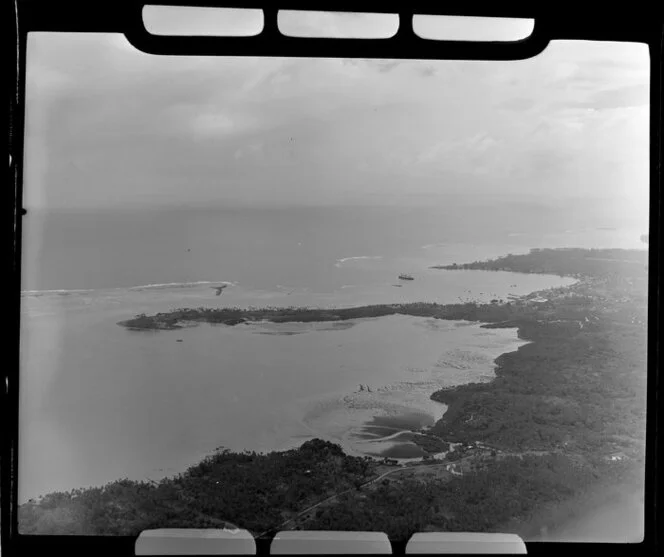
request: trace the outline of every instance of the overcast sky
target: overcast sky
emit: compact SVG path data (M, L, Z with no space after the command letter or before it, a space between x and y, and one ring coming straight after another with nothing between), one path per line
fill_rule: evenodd
M556 42L534 59L513 62L393 61L179 57L158 57L137 51L120 35L31 34L28 45L25 207L108 207L154 203L162 205L236 203L287 204L443 203L449 194L543 194L560 199L602 198L626 210L647 209L649 65L647 46L639 44Z

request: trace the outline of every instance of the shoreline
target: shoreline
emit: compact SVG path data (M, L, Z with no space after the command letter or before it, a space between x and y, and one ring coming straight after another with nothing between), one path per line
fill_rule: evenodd
M647 319L647 272L641 264L644 253L628 253L622 260L610 256L614 250L534 250L529 254L470 264L478 269L497 270L509 259L516 268L530 263L535 272L551 274L551 268L541 268L542 257L550 254L560 274L578 279L567 286L536 291L504 303L437 304L433 303L382 304L338 309L287 308L239 309L180 309L151 316L143 315L117 324L139 330L179 329L183 323L209 322L233 326L265 319L274 323L332 321L399 314L438 319L472 321L482 328L517 328L518 350L502 353L494 359L494 377L489 381L470 383L433 391L429 399L448 405L442 417L426 431L454 446L451 461L462 459L461 472L445 484L429 484L426 488L440 494L440 510L430 510L418 520L415 532L431 526L446 531L517 531L535 527L538 516L560 523L583 512L575 502L590 501L601 485L627 486L640 477L644 463L646 361L644 347ZM348 517L354 517L350 524L365 526L362 516L352 515L364 495L335 503L335 511L324 515L325 524L313 517L307 527L317 529L348 529ZM382 502L380 491L368 500L385 515L385 528L403 511ZM404 498L414 493L412 483L391 480L390 494ZM273 450L264 457L276 457L282 453ZM496 505L496 500L510 502L509 506ZM370 506L368 516L375 516Z
M432 426L422 427L418 430L448 442L480 440L485 436L469 436L469 428L454 426L467 398L486 393L487 389L498 389L513 362L528 358L539 350L542 340L572 338L585 327L584 333L601 330L598 313L591 306L600 302L606 304L616 303L607 292L616 279L615 264L636 274L640 268L634 265L647 256L647 251L629 250L588 250L573 248L533 249L530 253L461 265L456 264L432 267L448 270L485 270L557 274L577 279L572 284L535 291L521 296L513 296L506 302L494 300L490 303L467 302L456 304L442 304L427 302L380 304L338 308L287 307L242 308L188 308L150 315L142 314L117 324L132 330L172 330L187 326L195 326L201 322L232 326L262 322L281 323L342 322L355 319L402 315L478 323L480 328L515 328L517 339L523 342L516 350L501 353L493 361L493 377L490 381L464 384L440 389L431 393L429 399L446 405L443 415ZM559 313L563 313L563 319L553 319ZM529 264L534 268L528 270L522 268ZM551 256L554 266L547 262Z
M132 319L121 321L116 324L133 331L177 330L188 327L197 327L200 323L226 326L297 323L301 324L344 323L397 315L403 315L463 322L487 329L515 329L515 340L520 343L515 349L502 352L492 359L491 379L479 385L488 385L497 380L501 359L507 355L517 353L523 347L535 341L524 335L523 326L515 317L514 307L533 305L532 300L551 290L567 292L578 286L592 285L592 277L574 275L575 281L570 285L535 291L518 296L513 296L506 302L490 303L468 302L457 304L441 304L429 302L398 303L343 307L285 307L215 308L182 308L150 315L140 314ZM440 455L442 446L448 448L450 443L461 442L457 439L447 439L436 433L436 428L454 408L454 401L444 401L439 398L440 393L453 391L460 387L471 387L476 383L469 382L431 391L427 398L444 406L439 416L432 416L433 423L409 430L414 434L410 440L422 451L417 456L391 457L403 463L422 460L423 456ZM349 432L339 439L304 425L318 437L341 444L350 455L365 456L376 459L389 458L355 449L346 438ZM454 270L461 267L448 267Z
M452 363L448 363L448 358L457 358L451 352L436 350L431 359L427 359L425 376L411 374L407 365L398 376L370 386L363 384L323 395L314 395L304 400L296 419L313 437L340 444L350 456L369 456L376 459L393 458L401 462L420 461L424 456L439 454L447 449L448 443L433 433L431 428L444 416L448 406L434 400L431 395L446 384L462 385L478 381L487 382L495 379L496 359L506 353L512 352L525 343L511 330L487 337L490 341L485 341L478 322L458 321L469 326L451 328L462 349L480 359L468 368L461 362L462 367L445 371ZM384 437L393 437L398 430L407 434L391 441ZM319 404L329 409L320 413L313 411ZM379 318L362 318L357 321L372 321ZM411 316L402 316L407 318L404 324L410 323ZM269 452L269 448L260 452ZM292 447L295 443L287 443Z
M385 304L333 309L305 308L265 308L244 310L237 308L227 308L211 310L205 308L177 310L152 316L139 316L132 320L117 323L131 330L140 331L174 330L204 324L220 324L233 327L240 325L259 325L263 323L285 324L290 323L344 323L397 315L463 322L483 328L515 329L514 341L516 348L501 352L492 359L490 369L491 379L481 384L488 384L496 380L500 357L515 352L531 341L520 336L518 326L509 319L509 312L501 313L499 304L480 304L473 302L462 304L413 303L409 304ZM439 415L432 415L432 423L409 430L416 435L410 440L415 446L410 452L413 456L393 457L402 462L420 460L423 456L445 452L440 448L448 446L449 441L435 434L435 427L450 410L450 405L434 397L441 390L434 387L426 393L426 399L445 405ZM323 432L316 432L317 436L343 445L348 454L367 456L378 459L385 457L355 449L346 438L347 432L342 439L337 439ZM472 379L448 388L473 384ZM399 445L382 450L388 454ZM526 299L530 294L518 298ZM345 393L348 397L354 393ZM411 407L414 412L418 407ZM505 303L505 308L511 307Z

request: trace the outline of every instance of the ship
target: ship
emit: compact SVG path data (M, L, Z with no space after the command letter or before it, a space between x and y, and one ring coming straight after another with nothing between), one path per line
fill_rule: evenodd
M397 277L401 280L414 280L414 278L412 275L403 273L405 274L401 274Z

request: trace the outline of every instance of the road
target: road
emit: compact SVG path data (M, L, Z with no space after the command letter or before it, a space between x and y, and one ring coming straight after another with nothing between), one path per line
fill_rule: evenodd
M453 462L449 461L438 462L430 464L422 464L416 467L401 467L390 470L358 486L363 488L379 481L393 474L413 470L420 468L434 468L453 464L457 465L478 456L471 454ZM258 535L260 537L270 532L277 532L283 530L286 526L319 507L334 500L347 493L356 491L356 488L350 488L330 496L307 508L299 512L293 517L270 529ZM547 454L559 451L524 451L520 453L502 453L500 457L512 456L533 455L541 456Z
M258 537L262 536L267 533L273 531L279 531L284 529L284 527L300 518L318 507L330 502L347 493L356 491L356 488L350 488L333 495L299 512L298 514L265 532L261 533ZM372 484L378 482L391 475L424 467L429 468L433 468L448 465L452 463L447 462L438 462L434 464L424 464L417 467L401 467L390 470L360 485L360 489ZM472 457L468 456L455 462L459 463Z
M356 488L350 488L348 489L330 496L307 508L301 511L293 517L287 520L265 532L261 533L258 537L260 537L272 531L278 531L283 530L285 526L298 519L320 506L332 501L345 494L356 490ZM362 488L378 481L379 481L389 475L403 471L407 468L398 468L384 473L379 476L368 481L358 486Z

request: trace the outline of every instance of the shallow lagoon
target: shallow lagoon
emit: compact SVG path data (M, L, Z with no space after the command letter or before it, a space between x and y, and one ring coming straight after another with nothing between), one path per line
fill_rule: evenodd
M207 284L193 287L100 291L23 297L19 500L52 491L102 484L119 478L154 479L182 471L221 445L232 449L271 450L293 447L314 436L341 443L350 454L389 454L403 443L396 439L366 439L366 427L378 416L417 416L417 426L430 425L444 413L445 406L430 400L430 394L442 386L491 379L494 358L521 345L513 329L483 329L476 323L442 321L399 315L341 323L301 324L254 323L234 327L203 325L172 331L129 331L116 323L141 311L163 311L176 307L236 305L289 305L294 297L282 292L249 292L236 285L217 298ZM442 287L439 302L452 302L471 286L491 278L492 288L481 289L503 296L571 282L557 277L500 273L435 271ZM371 301L364 295L347 295L342 291L325 295L302 294L302 302L318 300L320 305L352 305ZM408 288L392 288L385 291L400 299ZM415 285L407 294L415 300L424 295ZM375 303L398 301L384 294Z

